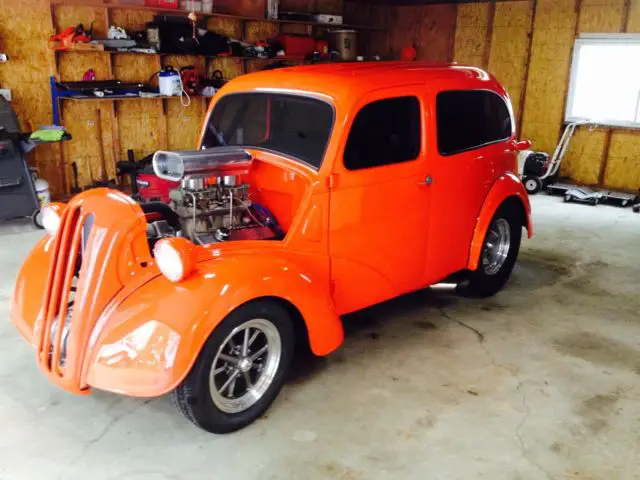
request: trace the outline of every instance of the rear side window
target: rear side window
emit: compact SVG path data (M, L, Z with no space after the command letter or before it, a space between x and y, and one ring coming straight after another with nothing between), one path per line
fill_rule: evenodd
M417 98L412 96L378 100L368 104L359 111L353 123L347 142L344 155L344 165L349 170L357 170L410 161L418 157L421 147L421 125L420 104Z
M481 147L488 144L507 139L512 135L512 128L511 115L504 100L494 92L482 90L443 91L437 95L436 104L438 139L438 148L441 155L449 155Z

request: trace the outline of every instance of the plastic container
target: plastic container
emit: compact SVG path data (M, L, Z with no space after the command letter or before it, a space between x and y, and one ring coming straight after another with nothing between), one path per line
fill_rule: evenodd
M338 51L342 60L349 61L357 60L357 30L339 29L336 30L331 30L328 32L331 51Z
M162 96L179 96L182 92L182 85L180 73L171 67L165 67L159 74L159 91Z

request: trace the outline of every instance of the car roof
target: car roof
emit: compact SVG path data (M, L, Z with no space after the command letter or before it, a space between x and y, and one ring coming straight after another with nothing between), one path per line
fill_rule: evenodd
M328 96L335 99L345 96L352 97L356 94L363 94L374 90L416 84L455 84L457 89L463 88L483 88L503 92L502 88L492 75L479 68L454 64L440 63L396 61L374 61L370 62L354 62L319 64L275 69L253 73L235 78L224 90L224 92L263 89L280 89L301 90Z

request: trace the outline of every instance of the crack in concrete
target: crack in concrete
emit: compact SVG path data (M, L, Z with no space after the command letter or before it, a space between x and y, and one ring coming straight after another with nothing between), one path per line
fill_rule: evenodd
M522 456L528 463L536 468L546 476L550 480L556 480L546 469L529 457L527 447L526 449L521 431L525 423L528 419L531 413L530 407L527 405L526 396L522 391L522 387L524 382L520 381L516 375L513 376L518 380L516 387L516 389L520 395L523 407L524 407L525 413L515 430L515 434L520 446Z
M486 336L481 332L475 328L463 322L451 317L442 307L437 307L443 317L458 324L474 333L478 339L478 343L488 357L491 364L506 371L517 381L516 390L520 397L525 413L521 419L515 430L515 435L519 445L522 457L531 465L545 475L548 480L556 480L546 469L529 457L521 431L523 427L530 415L531 411L526 400L526 396L522 390L524 382L519 379L519 373L518 369L513 369L503 364L497 362L495 357L487 347L486 342Z
M473 332L477 337L480 344L483 344L485 341L485 335L481 332L475 328L457 319L455 319L449 316L442 307L437 307L443 317Z
M146 399L132 408L120 414L115 416L105 425L100 433L93 438L86 442L80 454L70 462L70 465L74 465L87 454L91 447L97 443L107 435L107 434L120 420L152 402L156 398L149 398L151 399ZM115 402L113 406L112 404L107 411L111 409L116 404L120 402Z

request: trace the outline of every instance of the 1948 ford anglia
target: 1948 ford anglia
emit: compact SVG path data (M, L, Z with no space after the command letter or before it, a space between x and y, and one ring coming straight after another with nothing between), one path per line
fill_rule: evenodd
M281 390L296 344L306 344L315 355L328 355L343 343L342 315L454 277L470 295L494 295L507 282L517 257L523 228L531 235L529 200L516 172L516 153L529 145L516 140L512 110L507 93L493 77L480 69L453 65L383 62L299 67L246 75L227 84L212 101L197 151L155 153L155 174L177 182L168 202L137 203L121 192L105 189L88 190L66 204L53 204L42 213L48 235L35 246L19 274L12 306L12 322L35 348L40 368L52 382L73 393L84 394L95 388L127 395L149 397L171 393L177 407L190 421L211 432L226 433L247 426L266 410Z

